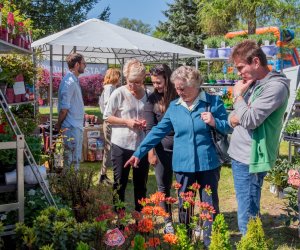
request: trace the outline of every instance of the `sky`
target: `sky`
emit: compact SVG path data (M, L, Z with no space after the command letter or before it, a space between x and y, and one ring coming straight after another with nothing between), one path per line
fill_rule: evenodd
M88 14L88 18L95 18L103 11L105 7L109 5L111 14L109 20L110 23L116 24L119 19L126 17L130 19L136 19L141 21L146 24L150 24L153 31L156 25L158 25L159 21L165 21L166 19L162 11L167 10L168 8L167 3L173 2L170 0L101 0Z

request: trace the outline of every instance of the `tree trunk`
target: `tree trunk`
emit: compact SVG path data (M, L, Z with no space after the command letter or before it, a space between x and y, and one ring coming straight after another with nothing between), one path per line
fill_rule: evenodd
M248 32L249 36L251 34L255 34L256 32L256 13L255 8L253 12L249 17L248 20Z

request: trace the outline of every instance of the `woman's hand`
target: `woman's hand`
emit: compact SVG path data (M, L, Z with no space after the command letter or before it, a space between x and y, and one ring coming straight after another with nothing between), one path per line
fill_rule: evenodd
M153 149L149 151L148 154L148 160L149 164L154 166L155 168L155 166L158 162L158 159L154 151L154 149Z
M138 168L138 164L140 161L140 159L134 156L130 156L132 157L125 163L124 168L129 167L127 166L132 166L136 168Z
M134 119L127 119L126 122L126 126L132 129L143 129L143 126L142 121L141 121Z
M212 127L215 127L215 120L211 112L202 112L201 114L201 118L204 122Z

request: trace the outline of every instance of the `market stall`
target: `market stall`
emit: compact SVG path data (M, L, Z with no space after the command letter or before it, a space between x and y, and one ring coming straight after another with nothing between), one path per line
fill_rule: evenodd
M202 57L203 54L162 40L111 24L97 19L89 19L89 20L70 28L46 37L32 43L32 48L36 51L40 51L50 62L50 128L52 128L52 115L53 113L52 98L53 64L53 60L61 60L63 69L65 55L75 51L84 55L85 59L88 63L113 63L123 65L125 61L132 58L136 58L143 62L172 62L173 69L180 58ZM52 140L52 130L50 130L50 140Z

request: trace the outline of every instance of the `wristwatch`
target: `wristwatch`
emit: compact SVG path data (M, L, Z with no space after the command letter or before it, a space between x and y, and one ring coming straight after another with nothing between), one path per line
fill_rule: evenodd
M233 102L235 102L238 97L243 96L241 92L238 92L237 94L233 96Z

